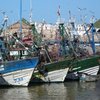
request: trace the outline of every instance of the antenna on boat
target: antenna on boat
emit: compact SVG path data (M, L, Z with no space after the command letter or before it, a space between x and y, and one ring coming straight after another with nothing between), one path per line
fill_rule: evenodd
M58 7L57 16L58 14L57 24L61 23L61 19L60 8L60 4Z
M71 11L69 9L69 21L71 21Z
M30 24L32 24L32 0L30 0Z

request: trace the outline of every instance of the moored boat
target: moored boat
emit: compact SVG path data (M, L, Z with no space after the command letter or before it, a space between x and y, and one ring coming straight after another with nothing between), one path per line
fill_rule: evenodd
M38 61L38 58L36 57L29 59L18 60L16 61L9 61L1 63L0 64L0 85L6 85L21 86L28 86L32 75L34 69L37 65Z
M69 61L71 60L66 61L68 60L64 61L62 61L46 64L41 67L40 65L36 70L35 70L33 74L32 79L31 81L34 82L48 82L46 83L51 82L49 83L56 82L64 82L64 81L69 69L69 66L68 66L70 62Z
M98 73L100 69L100 63L99 59L100 61L100 56L93 56L79 60L74 61L72 65L72 67L69 71L69 72L66 77L66 80L78 80L82 78L82 75L87 76L92 76L90 77L98 75Z
M58 68L59 70L62 69L64 68L62 67L70 69L68 70L70 71L66 71L66 80L69 79L73 80L78 79L76 80L80 79L80 76L84 74L91 75L97 75L99 70L100 70L99 66L100 64L99 59L100 61L100 56L96 56L95 54L91 55L89 55L87 50L83 47L81 49L81 44L79 44L79 42L78 38L74 38L72 42L70 35L69 37L69 33L71 32L67 33L64 27L64 25L62 22L60 25L59 23L59 28L62 39L60 42L61 42L62 49L63 59L64 57L63 61L59 61L52 63L43 65L47 68L46 69L47 72L39 70L34 73L34 76L40 79L44 82L53 82L53 80L52 79L54 79L56 80L55 76L56 78L57 76L56 71L60 72L58 71ZM68 45L69 51L66 50L66 45ZM67 59L66 60L66 55L69 58ZM53 77L51 80L50 81L50 77ZM54 74L50 75L52 74L49 74L49 72ZM66 44L66 39L67 37L67 42ZM60 65L60 68L61 69L59 69L59 67ZM55 73L52 72L54 71ZM66 34L66 38L65 37ZM60 73L59 74L60 77ZM58 78L60 79L62 78ZM60 80L59 81L60 83Z

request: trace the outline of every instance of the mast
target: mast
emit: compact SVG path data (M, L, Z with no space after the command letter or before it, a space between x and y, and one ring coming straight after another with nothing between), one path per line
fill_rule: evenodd
M20 35L22 32L22 0L20 0Z
M8 16L4 13L6 12L3 12L4 18L4 20L2 24L2 28L0 28L0 36L3 31L3 29L7 27Z
M22 0L20 0L20 30L19 35L19 39L22 40ZM19 57L21 60L22 55L22 51L19 51Z
M93 52L94 55L96 51L94 38L94 34L96 31L94 27L93 23L91 23L91 35L92 33L91 45Z
M58 19L57 20L57 24L61 23L61 18L60 9L60 5L59 5L57 13Z
M86 26L84 25L85 30L90 44L94 55L95 53L95 48L94 35L95 31L93 23L91 23L89 28L90 29L86 30ZM91 31L92 38L90 38L89 33L87 32Z
M62 38L61 43L62 51L64 52L62 52L64 57L65 55L66 57L66 46L65 42L64 29L64 23L60 23L59 26L60 35Z
M72 17L71 16L71 11L69 9L69 22L70 22Z
M32 24L32 0L30 0L30 24Z

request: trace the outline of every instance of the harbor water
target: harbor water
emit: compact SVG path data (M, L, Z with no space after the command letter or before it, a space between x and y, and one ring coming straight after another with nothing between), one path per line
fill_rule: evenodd
M0 87L0 100L100 100L100 80L96 82L87 82L89 83L83 82L72 82L58 83L42 84L33 84L32 86L26 87Z

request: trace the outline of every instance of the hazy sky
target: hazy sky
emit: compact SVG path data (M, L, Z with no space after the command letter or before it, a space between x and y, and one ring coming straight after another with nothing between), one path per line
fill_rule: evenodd
M46 22L51 23L55 23L57 19L57 13L59 5L60 5L60 13L62 18L67 22L69 17L69 11L71 12L71 16L74 16L78 22L79 22L81 18L80 16L87 16L85 20L89 22L90 17L94 15L95 17L95 18L99 19L100 17L100 0L32 0L33 18L32 16L33 21L40 22L44 19ZM0 23L1 23L3 19L3 15L2 12L6 12L7 15L9 19L8 20L8 24L10 24L14 22L19 20L20 18L20 0L0 0ZM30 8L30 0L22 0L23 6L22 4L23 13L22 11L22 16L28 20L29 20ZM78 9L81 8L81 10Z

